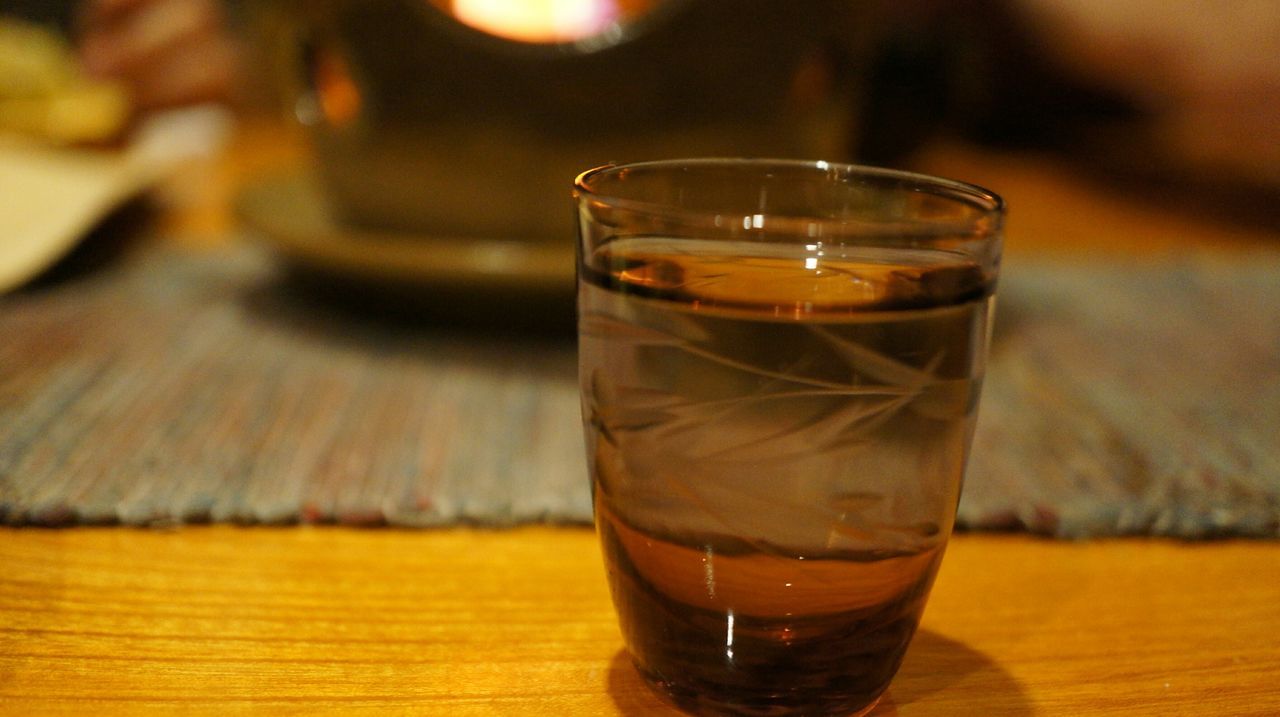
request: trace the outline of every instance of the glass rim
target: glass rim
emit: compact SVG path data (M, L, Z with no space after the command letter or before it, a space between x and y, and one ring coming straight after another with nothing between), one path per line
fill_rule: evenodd
M575 196L580 199L584 197L615 207L657 215L714 218L718 214L710 210L689 209L656 202L628 198L595 189L592 184L595 180L632 170L733 167L741 167L763 170L768 168L809 170L827 173L836 172L843 177L859 177L903 182L904 190L931 190L935 195L956 201L977 211L973 219L962 222L967 225L976 225L987 219L989 230L999 230L1007 205L1000 195L979 185L922 173L853 163L798 159L712 157L691 158L654 160L625 163L608 163L581 172L574 181ZM828 222L840 220L825 219L820 221Z

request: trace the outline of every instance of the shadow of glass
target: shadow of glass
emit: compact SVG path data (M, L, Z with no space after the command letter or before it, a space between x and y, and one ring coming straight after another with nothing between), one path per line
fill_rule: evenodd
M686 714L659 697L657 693L648 687L633 664L625 649L621 649L615 654L608 667L607 688L610 696L621 715L638 717L643 716L677 716Z
M889 717L901 713L951 715L999 714L1005 717L1019 717L1033 713L1022 686L992 658L957 641L929 630L920 630L915 637L899 672L882 701L872 713L871 717ZM620 714L637 717L644 715L676 716L685 714L661 698L645 684L624 650L618 650L608 667L607 690Z
M1022 686L991 657L960 642L927 629L921 629L915 636L898 673L878 707L870 714L874 717L886 717L900 714L899 709L908 714L969 715L1000 715L1004 717L1019 717L1032 714L1031 706Z

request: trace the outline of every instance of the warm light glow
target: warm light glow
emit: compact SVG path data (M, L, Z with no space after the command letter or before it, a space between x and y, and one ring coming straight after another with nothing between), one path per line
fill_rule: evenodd
M461 22L494 35L526 42L569 42L598 34L619 20L618 0L452 0L452 14Z
M325 119L331 126L339 128L350 125L359 115L362 103L360 91L352 75L351 69L343 56L335 51L325 50L317 53L313 60L313 81L320 107Z

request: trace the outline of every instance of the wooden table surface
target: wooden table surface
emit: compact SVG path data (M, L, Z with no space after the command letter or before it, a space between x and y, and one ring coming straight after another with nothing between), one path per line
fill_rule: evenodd
M594 535L587 529L535 527L503 531L464 529L429 531L203 526L163 530L104 528L0 530L0 714L265 713L640 715L670 713L643 687L623 654ZM1178 542L1133 539L1070 543L1013 535L959 535L953 540L916 641L878 714L927 715L1280 715L1280 544L1262 541ZM1184 207L1121 196L1044 158L948 149L925 155L924 168L991 185L1010 199L1009 256L1042 251L1109 252L1143 256L1249 251L1278 241L1273 230L1223 225ZM203 247L231 226L223 203L246 174L270 163L259 151L274 144L250 133L229 164L216 170L203 208L166 221L176 243Z
M213 526L166 531L107 528L8 531L0 540L0 714L299 712L382 714L644 715L669 713L641 684L622 653L593 532L587 529L526 528L508 532L360 530L333 528L242 528ZM917 638L880 715L1280 714L1280 548L1265 542L1190 544L1135 540L1064 544L1017 536L963 536L953 540Z

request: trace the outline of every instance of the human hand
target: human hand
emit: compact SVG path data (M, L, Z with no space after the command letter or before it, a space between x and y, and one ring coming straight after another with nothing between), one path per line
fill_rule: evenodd
M1280 185L1280 51L1280 5L1272 0L1224 0L1212 4L1188 0L1141 0L1133 2L1106 0L1019 0L1038 30L1038 45L1055 60L1087 81L1121 92L1146 108L1153 118L1154 141L1167 152L1204 168L1216 168Z
M134 107L141 112L211 101L227 101L233 98L237 76L238 48L227 31L223 11L217 0L85 0L78 12L79 52L82 63L90 75L119 81L128 88Z

